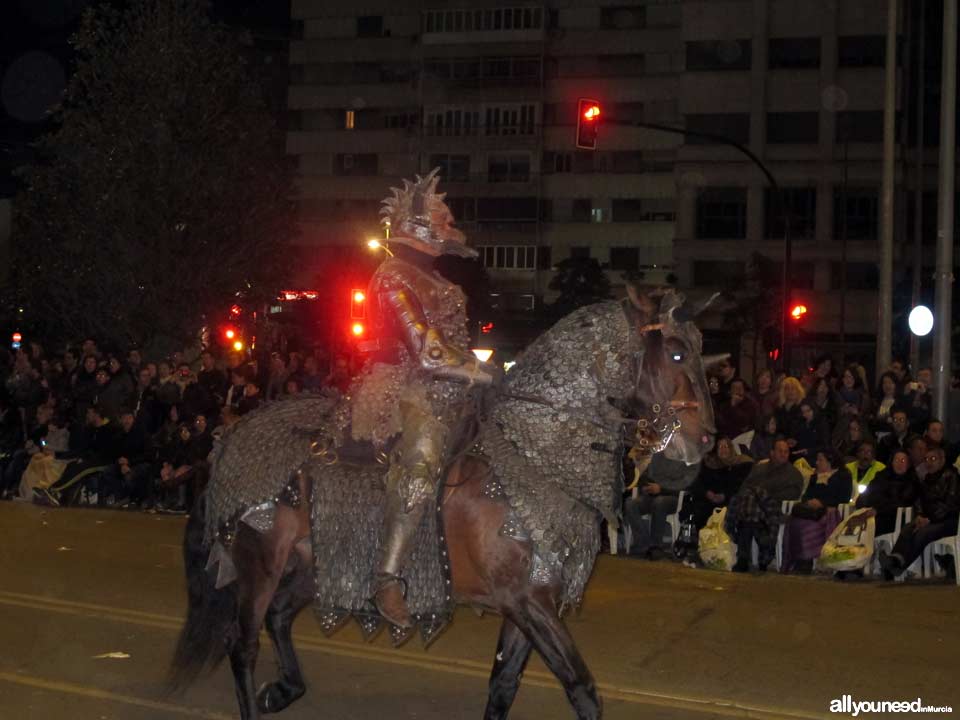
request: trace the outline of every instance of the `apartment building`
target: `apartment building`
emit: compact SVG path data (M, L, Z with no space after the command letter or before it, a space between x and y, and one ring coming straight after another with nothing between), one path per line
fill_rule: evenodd
M642 271L661 281L670 271L676 203L674 169L682 138L635 128L633 122L680 123L677 82L682 65L681 2L577 0L536 5L523 3L293 0L291 12L303 38L291 43L290 129L287 148L299 167L301 244L340 254L381 231L376 220L379 200L404 177L439 166L451 208L489 270L503 309L528 309L548 298L551 267L567 257L594 257L607 269L615 285L628 273ZM602 102L606 121L597 151L577 151L574 144L577 98L592 97Z

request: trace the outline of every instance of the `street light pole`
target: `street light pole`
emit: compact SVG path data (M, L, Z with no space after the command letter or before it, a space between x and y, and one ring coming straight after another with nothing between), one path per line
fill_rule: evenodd
M896 50L897 28L897 0L888 0L885 70L885 85L883 127L883 151L881 204L882 208L879 274L877 344L876 352L877 374L883 371L890 365L892 350L892 285L894 218L894 152L897 54Z
M947 422L947 402L951 381L951 349L953 265L956 141L955 119L956 115L957 5L956 0L945 0L943 15L943 39L941 91L937 253L935 288L934 387L934 410L936 417L942 421Z

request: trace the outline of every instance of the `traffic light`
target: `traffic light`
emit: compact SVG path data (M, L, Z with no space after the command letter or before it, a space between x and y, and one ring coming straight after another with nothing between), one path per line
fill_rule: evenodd
M11 349L16 350L21 348L22 335L18 332L14 332L12 335Z
M350 317L354 320L360 320L364 319L366 315L365 311L366 307L366 298L365 291L361 289L351 289L350 304L351 312Z
M482 334L490 334L494 328L494 322L481 323L480 329Z
M227 342L232 344L232 342L236 339L238 334L236 328L232 326L226 326L223 331L224 338Z
M578 102L576 141L576 148L595 150L597 146L597 139L599 124L601 116L601 108L599 102L593 99L581 98Z
M791 319L798 323L806 319L806 317L808 310L806 306L802 304L796 304L791 307L790 314Z

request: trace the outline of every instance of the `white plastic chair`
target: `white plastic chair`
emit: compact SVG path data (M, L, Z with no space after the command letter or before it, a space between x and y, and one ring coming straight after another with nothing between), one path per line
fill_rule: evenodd
M670 531L670 546L671 550L679 535L680 525L679 514L682 508L684 501L688 494L686 491L680 491L677 497L677 511L666 517L667 525ZM628 554L632 543L632 529L629 523L623 522L623 529L625 550ZM611 530L608 527L608 531L611 543L611 554L616 554L616 530ZM634 488L631 494L631 498L636 499L639 494L639 488Z
M741 448L746 448L749 450L753 439L755 435L755 430L750 430L739 435L732 439L734 449L737 455L743 454Z
M939 577L944 574L934 556L939 555L949 555L953 557L956 582L960 586L960 522L958 522L957 534L948 536L932 542L924 549L923 558L927 578Z
M912 521L912 507L899 507L896 514L895 527L894 532L880 535L875 535L874 542L874 552L870 562L864 569L866 575L878 575L881 569L879 563L879 554L881 550L887 554L891 553L903 526Z

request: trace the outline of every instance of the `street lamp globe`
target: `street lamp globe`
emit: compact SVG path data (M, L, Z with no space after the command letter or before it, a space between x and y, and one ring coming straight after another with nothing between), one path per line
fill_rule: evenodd
M931 332L934 320L933 315L930 309L923 305L918 305L911 310L908 318L908 322L911 332L918 336L925 336Z

